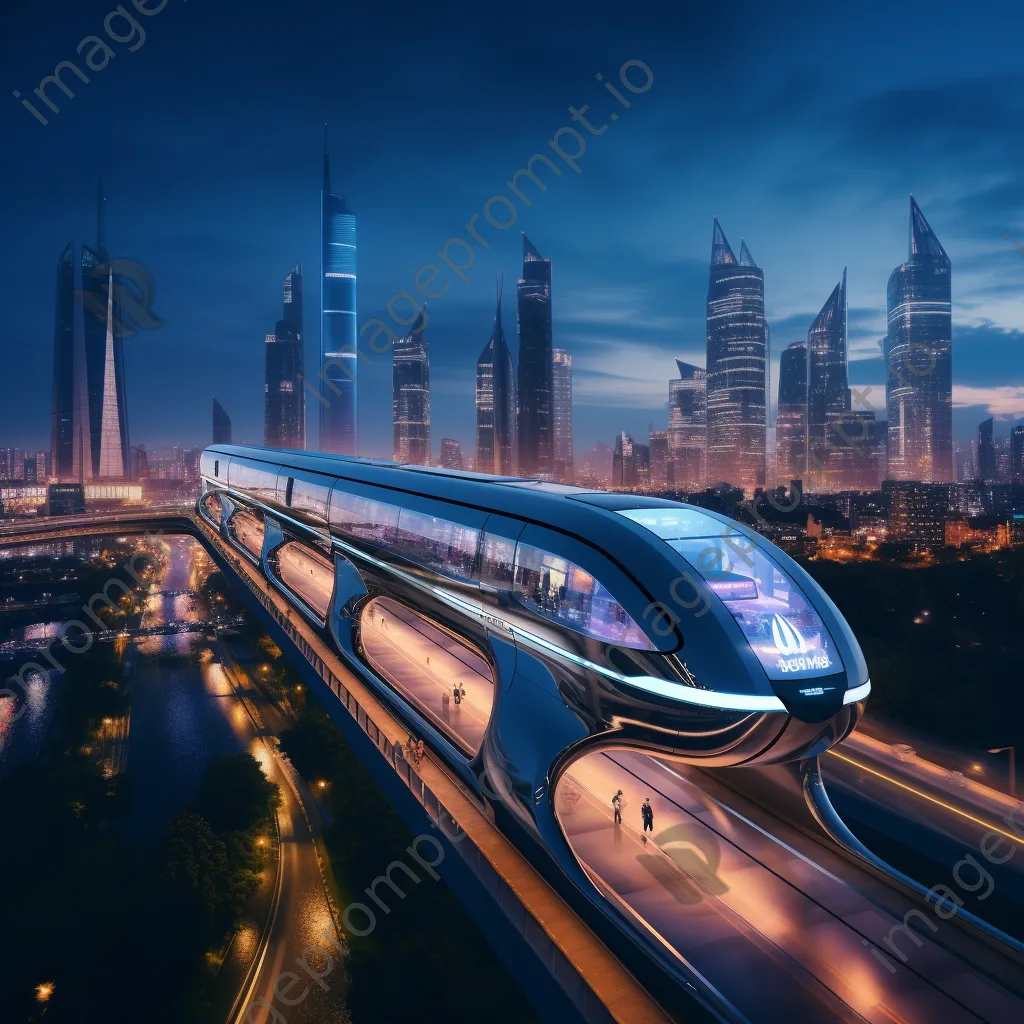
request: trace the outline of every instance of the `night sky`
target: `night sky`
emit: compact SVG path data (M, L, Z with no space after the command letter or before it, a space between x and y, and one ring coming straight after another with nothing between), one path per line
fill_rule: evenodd
M475 360L491 332L495 272L506 273L505 331L513 347L522 230L554 265L554 343L574 354L576 451L625 429L639 436L666 423L667 384L677 357L704 365L704 307L713 215L717 214L736 252L742 235L765 275L775 380L780 350L800 338L848 265L852 380L885 415L878 342L885 330L885 283L907 252L908 193L913 192L953 262L955 430L961 440L992 413L1000 436L1024 410L1024 134L1024 15L1019 4L906 3L608 4L522 0L514 4L280 4L173 0L149 18L126 6L147 33L143 46L123 18L112 21L114 58L86 84L65 73L76 98L49 90L61 111L42 126L10 93L28 95L59 61L75 59L79 39L103 33L112 0L30 0L5 14L2 195L3 365L0 446L49 447L55 260L70 238L93 241L95 177L106 182L108 249L146 265L157 284L153 310L165 325L125 341L131 442L209 444L211 395L216 394L233 418L236 441L262 443L264 337L280 318L281 280L297 261L305 265L306 367L315 375L319 348L318 294L319 196L323 123L329 121L333 180L359 219L359 319L388 316L384 306L444 244L494 194L511 194L504 183L570 119L567 107L589 104L592 125L610 124L577 162L549 185L506 231L477 223L492 248L476 247L476 264L429 305L434 447L447 435L473 450ZM391 455L390 354L360 366L360 427L363 454ZM650 66L654 85L640 96L623 91L618 68L630 59ZM615 83L633 104L625 110L596 77ZM309 438L316 438L316 401L310 403Z

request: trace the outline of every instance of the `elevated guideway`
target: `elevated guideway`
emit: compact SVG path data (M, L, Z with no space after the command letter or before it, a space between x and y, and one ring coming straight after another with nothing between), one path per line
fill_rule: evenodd
M482 802L437 752L472 759L480 749L501 697L491 667L468 645L412 607L372 594L358 609L357 671L339 655L327 623L347 571L327 540L282 533L279 524L244 513L235 526L217 529L199 513L153 510L112 523L89 517L36 523L21 532L0 528L0 544L31 543L102 533L175 532L197 536L221 567L239 581L265 623L411 825L428 819L448 858L441 871L469 908L487 903L482 925L494 942L506 934L504 953L528 968L557 999L540 1012L550 1020L620 1021L715 1020L772 1024L776 1021L989 1022L1024 1019L1024 960L1019 943L963 913L950 920L922 897L925 888L862 849L831 806L815 760L794 766L700 770L628 749L598 749L570 761L549 798L578 878L557 878L526 851L530 843L502 817L502 801ZM919 765L920 778L900 779L886 752L867 740L825 757L855 759L857 767L926 794L927 800L895 804L919 816L922 830L935 826L923 809L948 802L983 827L1008 808L984 793L948 793L949 780ZM415 771L400 754L410 732L435 738L438 749ZM614 822L610 797L621 788L625 797L622 824ZM639 807L650 797L655 827L645 834ZM675 998L665 999L668 978Z

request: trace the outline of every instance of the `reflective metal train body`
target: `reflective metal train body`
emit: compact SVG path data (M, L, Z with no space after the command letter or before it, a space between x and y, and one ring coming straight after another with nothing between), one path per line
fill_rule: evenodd
M216 445L202 454L200 513L249 558L336 647L347 663L473 787L496 768L512 787L506 801L523 823L546 835L553 826L552 795L559 774L578 757L602 748L627 747L692 764L714 766L764 764L813 756L842 739L853 728L870 688L865 661L848 625L826 594L796 563L756 533L722 516L687 505L625 494L594 492L555 484L256 447ZM489 716L479 736L458 735L394 672L374 660L366 630L381 609L407 620L429 649L488 672L494 684Z

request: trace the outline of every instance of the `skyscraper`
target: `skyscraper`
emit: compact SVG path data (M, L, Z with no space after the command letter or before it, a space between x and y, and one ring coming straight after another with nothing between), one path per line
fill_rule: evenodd
M655 488L664 488L668 481L668 432L664 430L656 430L650 429L648 443L650 463L650 485Z
M812 490L825 490L829 453L829 416L849 411L850 405L847 364L847 311L846 272L845 267L841 278L809 329L807 345L807 481Z
M978 459L979 479L983 482L996 482L999 478L996 459L996 452L994 440L994 419L990 417L978 425Z
M270 447L301 450L305 448L305 394L300 382L304 366L301 266L297 265L284 279L283 292L283 318L277 322L275 333L266 336L265 355L265 411L264 444Z
M440 464L442 468L448 469L461 470L464 468L463 461L463 457L460 444L456 439L446 437L441 439L440 454Z
M885 342L887 370L888 472L889 479L944 483L953 481L952 422L951 262L911 195L909 260L892 271L887 288L888 329Z
M738 261L715 217L707 301L707 477L710 483L727 481L749 492L765 482L767 336L764 315L764 277L743 241Z
M430 425L430 380L428 344L424 334L425 306L419 313L408 336L396 340L393 344L393 410L394 458L395 462L429 465L431 452Z
M212 444L232 444L232 425L231 420L224 408L214 396L212 402Z
M706 393L707 375L704 369L677 359L679 378L669 381L669 401L667 482L680 490L696 491L704 487L706 468L707 427L706 410Z
M563 349L553 349L552 395L554 476L557 480L568 483L573 482L573 427L572 404L572 356Z
M1010 470L1009 477L1011 482L1015 484L1024 484L1024 424L1019 424L1011 428L1010 437Z
M780 359L778 405L776 424L776 485L788 485L791 480L805 480L807 470L807 438L808 422L807 377L808 349L806 342L795 342L784 350Z
M356 266L356 220L346 200L331 191L329 159L326 148L326 131L321 202L321 392L326 403L320 406L319 449L324 452L354 456L358 454L357 380Z
M492 334L477 362L476 393L476 440L475 467L478 472L512 476L515 472L515 437L516 405L515 380L511 356L503 331L501 311L502 281L500 275L497 282L497 303Z
M101 184L98 189L97 238L95 248L70 241L59 257L56 294L51 432L52 471L59 480L84 482L93 479L125 479L131 474L121 330L122 316L118 299L118 281L105 246L104 201Z
M622 432L616 436L613 456L612 487L621 488L631 488L637 486L637 467L636 446L631 436L627 432Z
M518 315L519 355L517 393L518 401L518 470L521 477L551 476L553 472L552 421L552 387L553 365L551 295L552 270L551 261L542 257L524 234L523 239L523 275L518 284Z

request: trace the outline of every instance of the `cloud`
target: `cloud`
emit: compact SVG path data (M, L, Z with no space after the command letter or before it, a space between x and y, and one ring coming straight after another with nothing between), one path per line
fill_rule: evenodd
M953 403L956 408L974 406L984 407L991 416L1020 418L1024 416L1024 385L1010 385L985 388L953 384Z
M612 408L659 408L667 405L669 379L679 376L672 357L656 346L629 341L594 341L587 351L574 355L573 378L573 405L588 405Z

